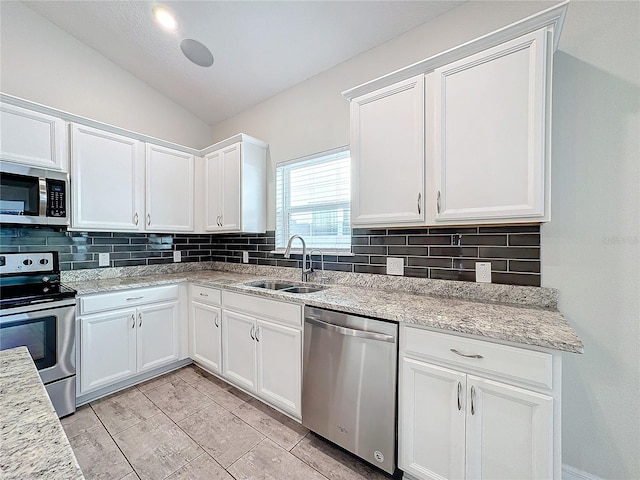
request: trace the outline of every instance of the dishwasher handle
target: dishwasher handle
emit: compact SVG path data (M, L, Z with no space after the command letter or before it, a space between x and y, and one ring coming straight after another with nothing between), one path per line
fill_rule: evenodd
M330 323L325 322L315 318L306 316L305 318L305 322L310 323L324 329L338 333L346 336L350 336L392 343L396 340L395 336L386 334L355 329L344 327Z

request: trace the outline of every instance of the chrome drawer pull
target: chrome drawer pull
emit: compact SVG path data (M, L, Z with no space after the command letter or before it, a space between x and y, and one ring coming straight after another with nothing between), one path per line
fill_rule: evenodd
M204 293L200 293L199 295L204 297L208 297L208 294Z
M138 300L144 298L143 296L140 296L136 297L129 297L125 299L128 301Z
M467 358L480 359L485 358L481 355L475 354L465 354L460 352L455 349L450 349L451 352L460 356Z

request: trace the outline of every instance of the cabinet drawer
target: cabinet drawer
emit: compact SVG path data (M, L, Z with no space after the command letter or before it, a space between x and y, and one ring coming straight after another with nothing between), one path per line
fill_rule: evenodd
M262 319L268 319L283 324L301 327L302 323L302 306L300 305L248 295L225 291L223 294L223 308L245 313L255 316Z
M178 299L178 285L168 285L156 287L137 289L84 296L79 297L80 314L88 314L102 311L146 304L160 301Z
M214 305L221 305L221 291L218 289L196 285L191 285L191 299L199 302Z
M409 327L405 327L404 332L404 338L401 342L403 354L407 356L426 359L457 368L466 371L470 370L496 376L550 389L552 388L552 355L546 353L524 349L425 330ZM478 355L483 358L472 358L461 355Z

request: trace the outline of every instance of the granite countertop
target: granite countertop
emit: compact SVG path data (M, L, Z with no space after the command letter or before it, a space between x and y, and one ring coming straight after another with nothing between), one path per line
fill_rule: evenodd
M31 357L26 347L19 347L10 350L0 351L0 478L8 479L46 478L48 480L63 480L84 479L83 475Z
M583 343L561 313L555 309L532 306L526 306L413 293L369 287L340 285L328 285L322 291L305 294L296 294L254 287L246 284L266 277L240 273L210 270L100 280L93 280L67 284L77 290L79 295L181 282L193 282L201 285L221 288L242 293L247 293L301 304L401 322L405 324L432 328L493 339L575 353L583 353Z

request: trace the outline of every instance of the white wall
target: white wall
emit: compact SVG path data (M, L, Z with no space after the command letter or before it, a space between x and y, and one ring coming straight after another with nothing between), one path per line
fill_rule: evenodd
M579 470L608 479L640 479L640 375L639 236L640 199L638 100L640 50L638 2L584 2L572 1L554 67L553 172L553 221L542 228L542 280L545 286L560 288L560 309L585 341L585 355L565 355L563 413L563 462ZM545 8L549 3L527 2L482 2L469 2L420 27L302 83L214 127L216 141L242 131L270 142L272 164L268 201L268 228L274 229L273 170L276 162L347 144L349 140L348 106L340 92L510 23Z
M571 4L565 29L554 64L552 221L542 228L542 285L559 288L559 307L585 342L585 355L565 355L563 394L563 462L602 478L613 479L640 479L640 126L640 2L576 2Z
M13 1L1 1L0 6L0 91L52 107L172 142L196 148L202 148L211 144L211 127L149 86L89 47L85 45L21 3Z

